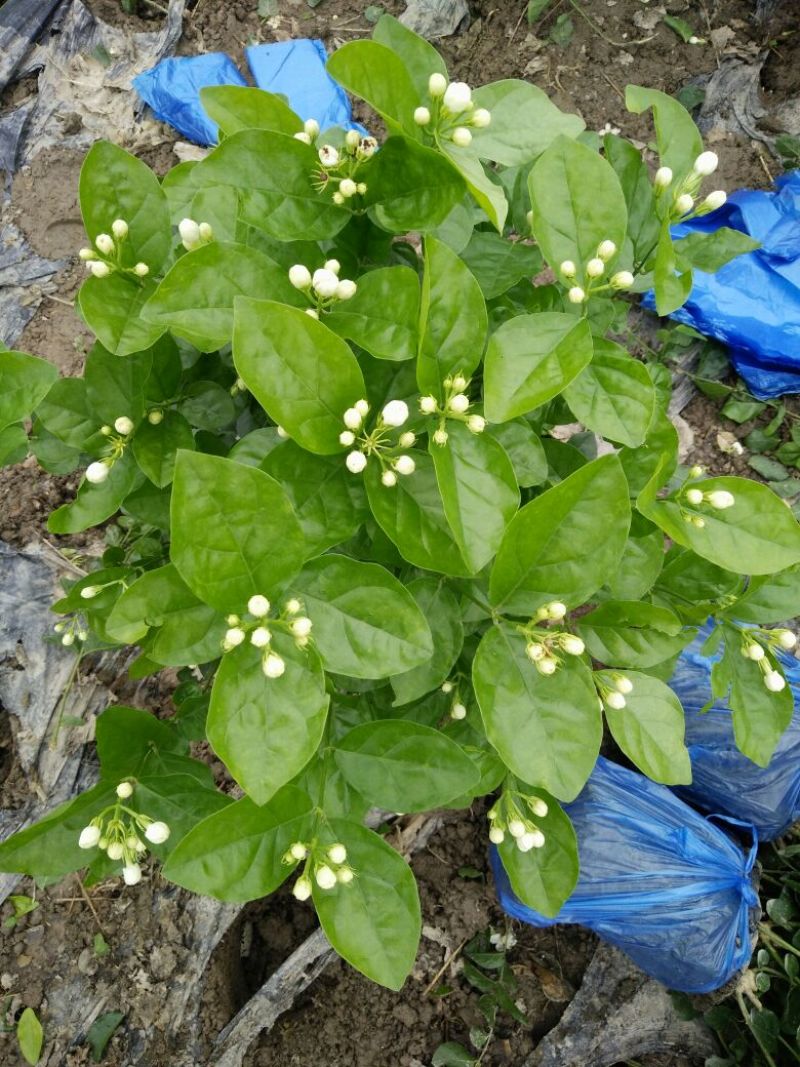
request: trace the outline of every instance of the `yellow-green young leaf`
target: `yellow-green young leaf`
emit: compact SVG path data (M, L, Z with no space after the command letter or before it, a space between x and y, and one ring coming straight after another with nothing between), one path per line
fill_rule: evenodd
M626 234L627 210L624 195L615 171L607 161L587 146L560 135L539 158L531 172L528 181L533 213L534 236L550 266L558 274L561 263L568 260L575 263L580 277L589 260L595 257L600 243L608 239L621 249Z
M467 188L479 206L486 214L498 232L503 233L509 209L509 205L504 191L501 185L490 177L474 149L457 146L450 141L440 141L439 148L466 184Z
M170 856L162 872L167 879L187 889L225 901L242 903L265 896L275 891L292 872L292 865L283 863L283 856L294 842L309 840L313 832L311 800L305 792L292 785L286 785L265 804L259 807L247 796L204 819L181 840Z
M43 1044L44 1036L43 1029L39 1020L32 1008L26 1007L22 1013L17 1024L17 1037L21 1053L26 1061L34 1067L39 1061Z
M384 119L392 132L402 131L417 140L421 140L421 133L413 118L414 110L420 103L420 96L401 57L390 48L376 41L362 40L347 43L335 51L327 60L327 70L335 80L353 94L368 102Z
M522 508L508 526L490 575L490 599L497 608L507 613L531 616L541 605L554 600L563 601L570 608L579 606L616 571L626 543L631 519L627 484L617 458L611 454L587 464Z
M321 740L326 719L329 699L325 691L325 677L318 655L313 648L297 649L292 638L273 629L271 649L284 660L285 672L279 677L266 677L262 669L262 653L247 643L225 654L215 676L207 722L208 739L217 755L223 760L233 777L257 804L264 804L284 785L297 775L314 754Z
M225 138L245 129L262 129L290 135L303 130L303 122L280 95L247 86L225 85L204 86L200 91L200 99L203 109L218 126L221 133Z
M235 302L233 352L236 369L248 388L274 421L283 427L301 447L320 454L333 454L345 450L338 438L344 428L343 417L345 411L366 395L363 377L356 358L347 343L326 326L299 310L277 303L240 297Z
M503 422L525 414L556 396L568 386L592 360L593 344L588 321L568 314L556 312L543 312L535 315L519 315L502 324L492 335L487 348L484 379L486 416L492 422Z
M647 674L627 670L625 676L633 685L632 692L625 694L626 707L616 710L605 705L605 716L614 739L624 753L642 772L655 781L668 785L689 784L692 779L691 762L684 742L685 722L683 709L677 695L663 682ZM613 672L601 672L600 679L614 689Z
M242 612L249 598L258 592L272 598L280 593L299 570L305 558L306 546L301 530L285 492L277 482L263 471L215 456L180 451L176 465L171 504L171 559L186 584L204 602L224 612Z
M739 574L761 575L775 573L800 562L800 527L786 504L765 485L737 477L722 477L706 479L700 485L704 492L725 491L734 495L735 504L721 511L706 504L691 509L672 498L660 499L655 496L664 477L660 467L638 497L637 506L640 512L663 529L672 539L721 567ZM704 526L700 528L684 520L683 514L686 510L703 518Z
M58 378L58 372L55 366L42 359L17 351L2 351L0 355L0 431L6 427L30 417L35 408L39 405Z
M390 679L395 695L394 706L407 704L434 690L446 680L462 648L464 633L459 604L454 594L444 582L431 577L423 577L410 582L407 587L428 622L434 638L432 655L423 663Z
M350 731L335 745L335 760L348 782L370 803L386 810L422 811L441 806L470 791L481 779L476 765L458 744L436 729L404 720L382 720L364 723Z
M429 236L425 242L425 268L423 278L417 380L421 392L434 394L441 400L444 396L442 382L446 376L459 373L468 378L478 365L483 354L488 322L485 302L479 284L463 262L448 246Z
M631 447L639 447L645 440L655 407L656 398L653 383L644 364L632 358L620 345L595 339L593 359L585 368L564 390L564 397L576 417L588 428L614 442Z
M703 143L699 131L685 108L673 97L660 91L629 84L626 88L626 108L638 115L649 108L653 110L660 164L670 167L679 179L690 169L694 161L703 150Z
M428 623L411 595L390 572L381 566L330 553L308 563L296 578L292 586L312 621L314 644L327 670L357 678L385 678L420 665L432 655L433 644Z
M532 162L560 135L576 138L586 126L578 115L565 113L556 107L541 88L519 79L506 79L478 88L473 94L473 102L477 108L486 108L492 113L490 126L473 130L472 146L479 157L508 166L514 166Z
M472 680L488 739L510 770L518 776L535 782L561 800L573 800L590 775L598 754L602 735L602 721L591 671L582 657L566 656L554 676L542 676L525 653L526 639L510 629L494 626L484 635L474 659Z
M694 639L696 632L693 628L682 628L679 618L666 608L639 601L606 601L587 615L582 616L579 622L579 631L593 657L609 667L644 668L655 666L675 655Z
M357 823L342 819L330 819L321 827L323 844L342 843L347 851L347 863L355 871L351 883L326 890L314 884L313 899L323 930L336 951L352 966L372 980L393 990L399 990L410 972L416 957L421 928L421 915L416 881L406 862L379 835Z
M547 816L536 818L536 824L545 837L544 845L524 853L519 850L514 839L508 835L498 847L498 852L515 894L523 903L550 918L555 917L576 886L579 872L577 839L570 819L551 795L543 790L525 787L525 794L536 796L548 805Z
M339 335L351 340L377 358L395 361L412 359L416 355L419 316L420 290L417 274L407 266L378 268L360 277L355 297L345 302L338 302L326 319L326 325Z

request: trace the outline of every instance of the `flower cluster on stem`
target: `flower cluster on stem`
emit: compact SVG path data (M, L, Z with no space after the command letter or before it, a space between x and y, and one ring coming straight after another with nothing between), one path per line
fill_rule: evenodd
M213 230L210 224L206 222L198 222L190 218L183 218L178 226L178 230L182 245L186 251L192 251L214 240Z
M80 249L78 257L85 262L87 270L95 277L104 278L116 272L122 273L141 279L149 274L150 267L145 262L137 262L133 267L125 267L122 262L124 245L129 233L128 223L122 219L115 219L111 226L111 234L105 233L98 234L94 241L94 248L86 247Z
M706 524L706 517L697 510L705 506L717 511L726 510L734 506L736 502L735 496L727 490L718 489L706 490L701 488L697 481L705 473L703 468L699 466L694 466L688 471L687 479L678 494L678 500L681 510L683 521L700 529L704 528Z
M313 177L313 184L319 193L332 189L331 197L334 204L341 206L350 201L361 204L361 198L367 193L367 183L357 180L360 167L373 156L378 147L376 139L370 136L364 137L356 130L349 130L345 137L344 144L340 150L329 144L322 145L318 150L319 166ZM314 120L309 120L304 131L293 136L310 145L320 130ZM310 128L315 130L312 136Z
M129 417L124 415L117 417L112 426L106 424L100 428L100 434L108 440L103 457L89 464L85 473L86 480L92 484L101 484L106 481L113 466L123 454L135 429L135 424Z
M533 819L544 818L549 810L547 803L541 798L506 788L487 814L490 825L489 838L493 844L500 845L508 835L513 838L517 848L523 853L545 845L545 835Z
M437 427L432 433L433 442L442 447L447 444L449 436L447 429L447 419L463 422L472 433L478 434L484 431L486 423L482 415L470 412L471 402L468 393L470 382L463 374L458 373L443 380L444 400L441 404L434 395L426 395L419 398L419 409L423 415L437 417Z
M254 594L247 602L247 618L233 614L226 617L227 628L222 641L222 652L229 652L247 642L260 651L262 671L267 679L279 678L285 673L286 665L284 658L273 648L273 630L285 633L292 637L297 648L304 649L310 645L313 621L303 613L303 606L300 600L294 597L287 600L278 615L270 616L273 607L267 597L261 594Z
M560 264L559 271L563 284L568 287L568 298L571 303L584 304L592 295L610 290L619 291L630 289L634 283L634 276L629 270L618 270L605 280L608 273L608 264L617 254L616 244L610 240L603 240L597 247L595 255L586 263L581 277L575 263L568 259Z
M626 698L634 689L633 681L626 675L619 672L607 672L601 675L596 672L593 676L598 695L601 710L607 708L613 710L621 710L625 708L627 703Z
M544 622L560 622L565 618L567 611L566 605L559 601L554 601L540 607L534 617L527 622L516 626L517 631L526 641L525 651L527 657L539 673L545 676L550 676L556 673L563 660L563 654L571 656L583 656L586 647L580 637L568 631L543 627Z
M294 884L292 892L296 899L304 901L311 897L314 882L321 889L328 891L340 885L349 885L355 877L355 871L347 862L347 850L343 844L337 843L327 846L321 846L315 841L309 842L295 841L281 859L284 864L293 865L304 862L302 872Z
M797 637L790 629L769 629L753 627L741 630L741 641L740 652L744 657L758 664L762 677L763 684L769 692L780 693L786 686L785 675L779 670L775 654L778 650L793 651L797 645Z
M135 811L123 803L133 795L134 783L124 779L116 788L117 800L97 815L81 830L78 840L79 848L87 850L98 848L104 851L111 860L122 862L122 873L125 884L131 886L141 881L142 876L141 861L148 848L148 844L162 844L170 837L170 828L167 823Z
M449 719L456 721L460 721L466 718L467 714L467 708L462 698L458 679L454 680L447 679L441 686L441 691L447 695L451 696L451 703L449 711Z
M393 440L394 432L402 427L409 419L409 409L404 400L392 400L386 403L371 430L366 429L366 420L371 407L366 399L361 399L343 413L344 430L338 435L341 445L353 449L347 454L345 462L348 470L354 474L362 473L372 458L381 465L381 483L388 488L396 486L399 476L405 477L413 474L416 468L415 460L408 450L416 443L416 435L411 431L404 431Z
M448 82L443 74L434 71L429 77L427 102L416 108L413 114L414 122L431 134L437 140L447 140L459 147L468 147L472 141L472 129L486 128L491 122L491 114L487 109L475 107L469 85L464 82Z
M306 309L306 314L318 320L321 313L330 311L336 302L350 300L357 293L357 283L351 279L339 279L341 265L337 259L327 259L322 267L312 273L304 264L295 264L289 270L289 279L292 286L305 294L311 306Z
M660 166L654 177L654 187L660 209L669 216L670 221L684 220L710 213L724 205L727 199L726 193L721 190L714 190L698 203L697 196L704 179L716 171L718 164L718 156L712 151L704 151L696 159L690 172L680 182L675 183L672 169L667 166Z

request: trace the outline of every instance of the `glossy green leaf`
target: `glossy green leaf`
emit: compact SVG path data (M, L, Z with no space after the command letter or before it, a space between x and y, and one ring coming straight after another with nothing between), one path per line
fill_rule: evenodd
M155 768L156 773L149 773L145 772L136 782L131 804L135 809L152 818L166 822L171 832L168 841L152 847L151 851L162 861L168 857L178 843L201 822L208 817L228 808L233 802L232 798L221 792L211 782L211 787L194 774L180 773L164 773L161 768Z
M520 418L488 427L486 431L499 441L511 461L518 485L522 487L538 486L546 480L548 472L548 463L541 440L529 422Z
M90 410L88 402L86 382L82 379L74 378L63 378L57 380L52 386L46 396L38 405L37 416L48 431L69 447L80 450L89 438L100 429L97 419Z
M607 601L579 620L579 631L593 657L608 666L627 668L645 668L655 666L681 651L695 637L695 630L682 629L679 619L669 610L640 601Z
M376 41L358 40L342 45L327 60L327 70L336 81L351 93L366 101L384 119L391 130L401 129L414 138L419 139L420 133L413 120L413 112L420 102L419 93L402 59L389 47Z
M679 269L693 268L710 273L714 273L738 256L761 247L760 242L737 230L722 226L712 232L705 233L701 231L696 232L674 242L674 249Z
M419 280L415 272L405 266L379 268L361 276L355 296L346 302L339 301L325 320L326 325L337 334L351 340L377 358L396 361L411 359L416 355L420 296Z
M729 617L746 622L753 622L761 625L782 622L793 619L800 614L800 563L772 575L751 578L746 591L725 613Z
M644 443L655 407L655 389L645 366L630 356L619 346L612 343L596 341L593 359L564 390L564 396L575 416L589 429L614 442L631 447L637 447Z
M499 234L483 231L475 231L460 255L481 287L484 297L488 300L501 295L523 278L531 278L541 270L542 258L536 247L520 242L511 242Z
M171 484L178 450L194 450L194 439L190 425L180 413L167 410L161 423L153 425L146 421L140 425L134 438L132 445L134 456L141 470L152 483L159 488Z
M656 132L660 164L670 167L677 177L682 177L691 167L697 157L703 150L703 143L699 131L685 108L673 97L663 92L634 85L627 85L625 101L627 109L637 115L652 107Z
M59 534L76 533L97 525L116 513L125 498L142 478L132 456L126 451L113 465L105 482L95 485L83 479L75 500L58 508L49 515L47 526L50 532Z
M508 215L509 206L502 186L488 174L474 149L457 146L448 140L439 142L439 148L449 161L454 169L462 178L468 190L479 206L486 214L498 233L503 233Z
M472 146L478 156L508 166L520 165L534 160L560 135L570 138L576 138L585 127L584 121L577 115L562 112L539 87L518 79L504 79L479 88L472 94L475 107L488 109L491 114L490 126L473 130Z
M124 358L107 351L101 344L96 343L87 356L84 373L87 406L97 423L103 422L111 426L118 417L123 416L130 418L137 425L144 413L145 405L146 384L152 368L152 355L148 350Z
M282 426L301 447L320 454L332 454L344 450L338 438L344 428L343 417L344 411L366 395L363 377L355 357L346 342L321 323L299 310L271 302L239 298L235 305L233 352L237 371L249 389L274 421Z
M301 530L285 492L275 480L262 471L215 456L181 451L176 464L171 504L172 524L171 558L186 584L204 602L223 611L241 612L250 596L259 593L272 597L278 594L298 571L305 557L306 547Z
M137 778L142 772L148 756L156 750L160 753L186 753L187 743L169 725L143 709L114 705L103 712L96 720L96 741L102 776L114 785L124 778Z
M418 578L408 584L407 589L414 598L435 636L432 653L426 661L415 667L393 676L391 682L395 695L394 705L404 705L425 695L441 685L447 678L461 650L465 638L458 601L453 593L443 581L432 578Z
M228 137L242 130L251 129L268 130L292 136L303 129L303 122L280 95L249 86L227 85L209 85L200 89L200 101L204 110L217 125L222 136Z
M680 271L674 242L672 240L669 218L665 218L662 223L661 231L659 237L654 266L654 288L657 313L665 317L678 309L688 298L692 285L692 277L691 268Z
M14 464L22 461L28 455L28 435L22 425L10 425L0 431L0 467Z
M663 532L635 514L631 529L631 533L626 544L616 574L606 583L613 597L622 600L637 600L649 592L661 573L665 560L665 549Z
M498 852L515 894L522 902L548 918L554 918L577 884L579 868L577 841L571 821L558 803L547 792L525 788L525 793L543 799L548 807L548 815L536 818L536 824L545 836L544 845L524 853L519 850L514 839L509 836L498 846Z
M152 278L136 279L116 273L104 278L89 277L80 289L78 300L81 314L102 345L109 351L120 357L145 350L152 346L164 332L165 327L148 322L142 316L143 307L155 291L156 283Z
M0 356L0 430L12 424L30 417L34 410L45 397L58 378L58 372L55 366L45 360L16 351L1 351Z
M367 190L364 200L377 224L384 229L396 233L405 233L409 230L426 233L438 227L464 195L464 181L439 153L403 136L394 136L387 140L373 159L365 176Z
M631 243L634 263L640 265L649 261L658 239L659 223L655 210L655 193L649 170L641 151L629 142L618 136L607 134L603 140L605 156L617 174L625 198L628 215L628 239Z
M399 20L388 14L383 14L373 29L373 40L391 49L402 61L420 98L427 94L430 73L438 72L447 76L447 69L443 59L435 48L423 37L409 29Z
M192 426L212 433L228 427L235 421L236 409L229 390L224 388L216 382L199 380L191 383L186 389L178 407L179 412Z

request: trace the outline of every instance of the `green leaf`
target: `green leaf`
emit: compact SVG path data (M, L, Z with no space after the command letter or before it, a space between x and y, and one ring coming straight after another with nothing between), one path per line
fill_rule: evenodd
M167 774L162 768L147 768L148 772L137 781L131 804L142 813L165 822L169 825L171 832L168 842L153 846L150 850L163 861L173 850L176 844L204 819L230 806L232 799L205 781L201 781L196 774L182 773L168 773L172 768L166 767Z
M568 314L556 312L544 312L534 315L518 315L502 324L490 337L485 360L485 411L490 422L502 422L527 413L558 395L590 364L593 350L591 331L587 321Z
M282 303L295 304L303 303L298 291L291 286L286 271L263 253L244 245L215 241L179 258L148 301L142 312L146 320L169 330L176 336L183 338L204 352L211 352L231 342L233 330L235 297L269 297Z
M357 678L385 678L420 665L430 658L433 650L430 630L424 616L408 591L384 567L335 554L327 554L306 565L293 583L293 590L299 595L312 622L314 643L327 670Z
M167 199L156 176L145 163L110 142L100 140L91 147L82 165L79 183L79 194L83 220L89 239L93 242L100 233L110 234L113 221L121 218L128 223L128 235L120 244L122 265L129 269L139 262L147 263L152 275L159 271L169 254L172 240ZM94 282L112 279L89 279Z
M470 791L480 781L480 774L475 764L458 744L436 729L410 721L387 719L358 725L338 741L334 750L336 762L348 782L372 804L386 810L423 811L441 806Z
M208 739L217 755L221 758L234 778L257 804L264 804L284 785L298 774L316 751L322 737L328 706L323 669L314 648L299 650L285 633L273 630L271 648L285 661L285 673L277 678L267 678L263 673L261 652L246 644L225 654L215 676L207 723Z
M291 866L283 863L282 858L292 843L310 838L312 831L312 804L308 795L292 784L281 788L265 805L259 806L246 796L202 821L184 837L170 855L163 872L167 879L189 890L225 901L242 903L269 895L279 887L291 872Z
M452 166L462 177L469 191L479 206L486 214L498 233L503 233L509 208L505 193L501 185L490 177L477 155L471 148L463 148L455 145L450 141L439 142L440 150L450 162Z
M239 131L228 137L202 161L198 163L193 175L199 187L210 185L235 188L240 197L240 220L282 241L317 240L334 237L350 220L350 211L333 205L330 196L316 191L311 180L319 168L317 152L313 147L284 134L266 130L251 129Z
M85 480L81 484L76 497L72 503L63 505L50 514L47 525L49 532L60 534L76 533L97 525L116 513L123 501L142 477L131 455L126 451L113 465L105 482L98 484L93 484Z
M23 426L19 425L10 425L0 431L0 467L14 464L23 460L28 455L28 436Z
M683 709L677 696L665 683L649 675L636 672L626 672L625 676L633 685L632 691L625 695L626 706L619 711L605 705L605 716L614 739L626 756L645 774L654 781L667 785L689 784L692 779L692 770L688 751L684 743L685 718ZM614 689L613 675L601 672L600 678Z
M577 882L579 871L577 840L571 821L558 803L547 792L525 789L526 795L534 795L545 801L549 810L546 816L536 818L536 823L546 839L543 846L524 853L519 850L514 839L509 836L498 846L498 852L515 894L522 902L548 918L555 917L572 892Z
M662 475L658 471L638 497L637 506L640 512L659 526L674 540L721 567L734 572L754 575L771 574L800 563L800 529L791 512L775 494L765 486L743 478L723 477L707 479L700 483L704 492L723 490L733 493L736 503L726 510L716 510L709 506L701 506L705 525L702 529L683 520L681 504L673 499L656 499L656 491Z
M781 737L791 721L794 708L792 689L787 685L780 693L772 693L766 689L759 664L740 655L740 641L737 631L726 631L725 651L721 663L715 664L712 670L713 687L715 692L728 690L727 701L732 713L735 740L738 747L748 758L761 767L767 767Z
M531 172L528 181L533 211L533 233L546 259L556 273L564 260L572 260L581 274L589 259L596 257L598 245L605 240L611 240L621 249L626 234L627 214L625 198L617 176L611 165L596 152L580 143L560 135L539 158Z
M654 666L675 655L693 640L696 631L683 629L678 618L668 609L637 601L607 601L579 620L579 631L593 657L608 666L626 668L645 668Z
M410 972L416 957L421 928L420 904L415 879L406 862L377 834L356 823L340 819L329 819L326 827L328 843L344 843L355 877L350 884L325 891L314 884L313 898L322 929L337 952L356 969L372 980L393 990L399 990Z
M178 406L183 417L193 426L213 433L222 429L234 422L236 415L236 410L229 391L214 381L200 381L192 382L187 388Z
M420 95L402 58L389 47L376 41L360 40L344 44L327 59L327 70L336 81L351 93L366 101L385 120L391 132L402 130L418 140L421 135L413 119L414 110L420 104Z
M90 410L88 404L86 383L83 379L65 378L56 381L37 408L37 416L48 431L70 448L81 450L88 438L99 430L97 418Z
M649 592L661 573L665 560L663 531L634 514L634 522L616 574L606 583L613 597L622 600L637 600ZM638 534L637 520L647 529L644 533Z
M698 231L674 242L674 250L680 269L694 268L705 272L714 273L738 256L761 247L760 242L739 231L724 226L708 233Z
M204 602L223 611L241 612L250 596L259 593L272 597L278 595L301 567L307 549L301 530L285 492L275 480L262 471L220 457L180 451L176 465L171 504L172 526L171 558L187 585Z
M800 565L795 565L767 577L755 577L750 579L746 592L729 608L724 611L727 616L745 622L753 622L761 625L782 622L793 619L800 614Z
M58 378L58 372L55 366L42 359L16 351L1 351L0 356L0 430L28 418L42 401Z
M123 1012L115 1011L109 1011L97 1017L90 1027L86 1035L86 1041L91 1050L93 1062L98 1063L102 1061L105 1051L111 1038L125 1017Z
M686 109L674 98L660 91L629 84L626 88L626 108L638 115L649 108L653 110L660 163L671 168L679 180L689 170L697 157L703 150L703 142L698 130Z
M473 94L474 106L491 111L491 124L487 127L473 130L472 146L479 157L508 166L520 165L535 160L560 135L570 138L576 138L586 126L578 115L566 114L558 109L542 89L520 79L506 79L478 88Z
M658 315L667 316L682 306L688 297L692 286L692 273L690 268L678 273L679 268L675 246L671 238L670 221L667 216L662 223L656 254L654 270L654 288Z
M128 276L116 273L104 278L89 277L80 289L78 299L81 315L100 342L110 352L121 357L145 350L152 346L164 332L164 327L148 322L142 317L143 307L155 291L157 283L151 278L134 280Z
M176 459L179 450L194 450L194 439L190 425L180 413L167 410L161 423L153 425L145 421L138 428L132 444L133 453L140 468L147 478L159 488L169 485L173 478Z
M39 1061L44 1039L44 1034L42 1026L34 1010L27 1006L23 1011L17 1023L17 1038L20 1050L26 1062L34 1067Z
M148 757L154 751L161 753L186 753L187 744L171 727L148 712L138 708L115 705L105 710L96 720L96 741L103 779L115 785L122 779L139 776Z
M348 301L335 304L331 313L325 317L325 324L337 334L351 340L377 358L395 361L411 359L416 355L420 296L419 280L415 272L408 267L399 266L377 269L359 277L356 295Z
M692 43L692 38L695 38L695 32L689 24L684 20L680 18L665 14L661 20L686 43Z
M381 228L396 233L405 233L411 229L423 233L429 232L441 224L464 195L464 181L457 171L437 152L405 137L395 136L387 140L373 159L364 175L367 186L364 202L370 209L370 214Z
M431 73L438 72L447 76L447 68L438 51L425 39L406 27L401 21L386 13L378 21L373 32L373 39L393 51L402 61L420 98L428 93L428 82Z
M96 419L112 425L118 416L128 416L136 425L143 416L145 408L145 389L152 365L152 355L148 350L125 358L110 353L97 342L92 348L86 360L84 375L87 405Z
M301 447L320 454L332 454L344 450L339 441L344 411L366 395L363 377L355 357L346 342L321 323L297 309L272 302L238 298L235 305L233 352L237 370L248 388L274 421L282 426Z
M369 463L364 473L369 504L376 521L407 561L419 567L458 577L469 577L471 572L462 557L446 518L432 459L423 452L414 451L416 469L413 475L399 478L396 486L390 488L382 485L378 463Z
M522 279L531 278L542 269L542 257L534 246L508 240L498 234L484 231L475 231L461 256L480 286L484 296L488 300L501 295Z
M539 485L547 479L548 463L541 440L531 425L523 417L496 425L487 427L486 432L499 441L511 461L518 486L529 487Z
M425 662L402 673L395 674L390 681L395 694L394 706L407 704L425 695L440 686L447 678L461 650L465 638L458 601L445 583L433 578L418 578L408 584L408 591L414 598L436 637L431 655Z
M564 396L575 416L588 428L610 440L631 447L637 447L644 443L655 407L656 396L654 386L645 366L633 358L621 347L610 342L596 340L594 355L591 362L564 390Z
M432 1061L432 1067L475 1067L476 1060L462 1045L456 1042L445 1042L435 1050Z
M508 526L490 576L490 599L497 608L508 613L532 615L538 607L552 600L562 600L569 608L579 606L616 571L624 549L630 525L630 512L627 484L616 456L606 456L587 464L522 508ZM603 523L596 521L602 513Z
M420 336L417 369L417 380L421 393L434 393L440 400L444 396L442 382L446 376L459 373L468 378L478 365L483 354L488 322L485 303L479 284L459 257L446 245L432 237L425 240L425 268L423 277L420 319Z
M443 447L430 440L429 445L446 517L464 559L473 573L479 572L496 554L508 524L518 511L520 496L512 465L502 446L490 435L472 433L464 423L450 421L447 442Z
M251 129L267 130L292 136L303 129L303 122L280 95L247 86L227 85L210 85L200 89L200 101L204 110L217 125L222 136L228 137L242 130Z
M641 151L622 138L608 133L603 140L605 156L617 174L626 201L628 216L628 237L632 245L634 263L641 264L648 262L658 239L659 223L655 208L655 195L649 171Z
M474 688L489 741L512 772L546 790L562 800L573 800L588 779L598 755L602 733L602 722L591 672L581 657L566 657L554 676L541 675L525 653L526 639L509 629L494 626L483 636L474 659L472 676Z
M557 17L550 31L549 38L554 44L564 47L571 41L575 28L573 20L567 12L561 12Z

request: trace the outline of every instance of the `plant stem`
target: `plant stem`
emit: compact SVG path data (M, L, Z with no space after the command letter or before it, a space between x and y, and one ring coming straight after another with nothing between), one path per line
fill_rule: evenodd
M777 1067L776 1063L764 1045L753 1027L752 1027L747 1009L744 1003L742 994L740 990L736 990L735 997L745 1024L756 1042L770 1067Z

